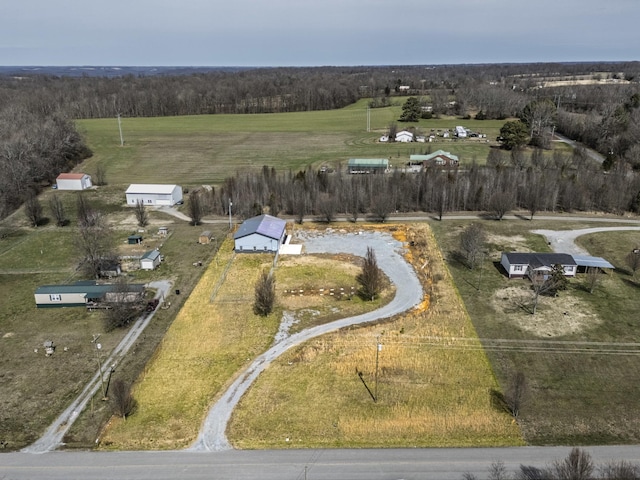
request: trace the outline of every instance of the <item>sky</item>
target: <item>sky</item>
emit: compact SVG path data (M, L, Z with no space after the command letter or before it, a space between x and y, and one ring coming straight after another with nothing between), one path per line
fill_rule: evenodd
M396 0L107 0L4 0L0 13L0 65L15 66L307 66L406 65L599 61L631 61L640 59L640 0Z

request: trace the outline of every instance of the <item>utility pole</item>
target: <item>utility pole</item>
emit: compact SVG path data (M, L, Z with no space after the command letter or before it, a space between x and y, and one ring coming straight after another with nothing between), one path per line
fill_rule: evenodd
M124 146L124 142L121 124L121 118L119 112L117 115L118 124L120 139L120 146L122 147Z
M371 127L370 120L370 108L371 107L367 106L367 132L370 132Z
M228 209L229 219L229 227L230 231L232 227L232 213L231 208L233 204L232 203L230 198L229 201Z
M379 352L380 352L382 348L382 344L380 342L380 338L378 335L377 339L376 350L376 362L375 369L374 392L374 402L378 403L377 402L378 396L378 378L379 356Z
M100 338L100 334L94 334L92 342L95 346L96 356L99 368L99 375L102 389L103 397L102 399L105 400L107 399L103 376L102 364L101 363L100 352L102 345L96 341Z

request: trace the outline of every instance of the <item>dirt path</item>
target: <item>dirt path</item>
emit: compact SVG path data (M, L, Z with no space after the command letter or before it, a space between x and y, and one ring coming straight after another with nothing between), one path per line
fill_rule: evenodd
M307 253L346 253L364 257L368 246L374 249L378 265L385 273L396 287L396 295L390 303L375 311L314 327L290 336L283 336L278 343L257 358L236 380L209 411L198 438L190 450L195 451L220 451L232 448L225 435L226 428L235 407L241 398L258 376L273 361L289 349L317 336L349 326L374 321L401 313L419 304L423 298L422 287L412 267L407 264L401 254L402 244L394 239L390 234L375 232L363 232L352 234L334 232L329 230L325 233L304 232L303 242Z
M106 382L111 372L106 366L116 364L118 360L122 358L134 344L154 316L155 312L142 315L133 325L122 340L103 363L105 367L102 372L97 372L86 386L82 392L61 415L57 417L41 437L31 445L23 449L22 452L31 453L43 453L55 450L61 445L63 437L101 386L101 379ZM166 297L171 287L171 281L158 281L148 284L149 288L158 289L155 298Z

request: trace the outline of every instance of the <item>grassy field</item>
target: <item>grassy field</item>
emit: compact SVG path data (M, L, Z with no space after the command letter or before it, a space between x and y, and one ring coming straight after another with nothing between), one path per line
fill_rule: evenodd
M97 361L92 340L94 334L101 334L100 340L106 352L111 350L120 340L125 331L104 332L101 312L88 312L82 308L36 309L33 294L37 287L47 284L69 283L81 279L76 269L78 257L74 246L75 222L60 229L51 224L35 229L27 227L21 211L2 222L2 228L10 234L0 239L0 289L3 293L0 311L0 437L11 449L23 447L36 439L44 429L81 391L97 370ZM147 231L142 249L160 247L166 260L155 272L131 271L128 278L132 282L145 282L161 278L169 279L187 295L203 270L191 266L194 261L209 262L216 245L198 245L196 241L201 229L151 211L151 224ZM152 354L184 298L171 294L172 308L158 312L152 323L136 346L134 353L121 363L113 377L132 381ZM138 229L132 213L123 207L120 192L88 192L93 205L107 213L123 254L137 254L124 244L127 236ZM84 413L66 440L69 445L91 446L101 426L111 414L104 402L95 401L92 409ZM47 197L56 193L64 202L70 219L75 219L75 193L48 191L41 198L46 210ZM167 225L171 235L161 240L154 235L158 225ZM43 343L51 339L57 347L53 356L45 357ZM218 238L226 234L226 229L211 225Z
M473 160L484 164L491 144L477 139L458 140L446 139L430 144L412 143L408 144L378 143L378 139L400 115L401 108L396 106L371 110L371 132L366 131L366 102L362 101L341 110L276 114L246 115L212 115L154 118L130 118L121 120L126 146L120 147L117 119L82 120L77 122L78 128L84 135L95 155L83 165L84 172L94 173L100 163L106 168L108 182L112 184L128 184L135 178L154 183L176 182L183 185L206 184L218 184L225 178L241 171L260 168L264 165L283 171L304 169L309 165L345 166L349 158L389 158L391 164L405 164L410 154L434 151L441 148L459 156L464 164ZM413 125L428 135L432 129L453 128L461 123L467 127L487 134L489 139L495 139L504 121L491 121L461 120L453 117L423 120L415 124L399 124L399 129ZM171 174L167 176L169 165Z
M356 297L351 302L314 296L278 297L277 309L265 319L252 313L253 286L262 270L271 266L274 257L266 254L236 255L232 254L232 244L229 240L222 247L173 323L155 356L136 385L134 395L139 404L138 411L126 421L114 419L101 438L103 448L132 449L167 449L184 448L194 441L209 405L247 364L271 345L285 308L292 315L301 314L303 326L330 320L343 311L355 314L377 308L390 297L391 290L376 302L363 302ZM347 284L356 285L355 276L359 269L344 259L319 258L315 262L310 255L305 266L294 260L284 260L276 269L277 291ZM313 320L303 318L308 311L314 311Z
M406 257L413 262L430 297L431 304L379 324L344 330L318 338L288 352L263 373L235 411L229 431L230 440L237 448L284 448L478 446L521 445L523 441L519 428L506 413L493 406L491 392L498 388L487 360L427 224L397 228L396 235L402 240L415 242ZM377 403L373 401L357 374L358 370L377 396ZM376 346L378 341L383 345L378 357L379 369L376 389Z
M445 222L433 224L438 243L442 245L454 278L501 384L505 388L516 371L525 373L529 386L529 397L522 409L520 421L526 441L532 444L563 444L570 445L593 444L639 443L640 420L635 413L640 406L640 376L636 365L640 350L637 340L640 330L637 313L640 307L639 283L628 274L622 258L638 243L638 233L614 232L585 236L579 240L592 254L608 258L619 270L607 273L592 295L585 289L584 276L571 280L569 289L555 298L544 298L535 316L522 306L532 300L526 281L507 279L500 271L497 263L501 250L549 251L542 237L528 233L529 229L541 228L544 224L535 221L482 222L490 237L491 255L480 271L470 271L454 260L453 252L457 246L457 237L468 222ZM543 228L555 228L548 223Z

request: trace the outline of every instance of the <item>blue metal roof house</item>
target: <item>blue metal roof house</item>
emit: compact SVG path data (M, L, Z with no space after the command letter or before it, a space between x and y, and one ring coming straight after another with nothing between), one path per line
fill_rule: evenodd
M234 248L236 252L269 252L276 253L283 242L285 237L285 233L286 221L269 215L265 214L245 220L240 226L234 235Z

